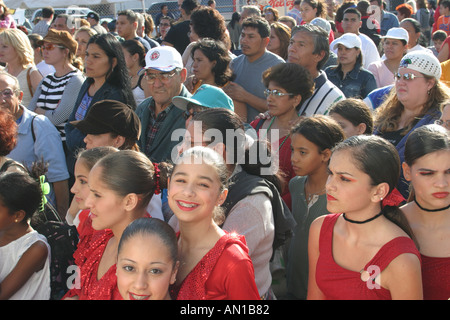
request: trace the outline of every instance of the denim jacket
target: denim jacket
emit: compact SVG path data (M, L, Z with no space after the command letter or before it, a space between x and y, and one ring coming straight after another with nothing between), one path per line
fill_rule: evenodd
M359 98L363 99L373 90L377 88L376 80L371 72L361 67L360 63L356 63L352 71L349 72L343 80L342 78L343 74L342 73L340 65L335 66L331 66L325 69L325 72L329 80L334 84L344 93L345 97L350 98Z

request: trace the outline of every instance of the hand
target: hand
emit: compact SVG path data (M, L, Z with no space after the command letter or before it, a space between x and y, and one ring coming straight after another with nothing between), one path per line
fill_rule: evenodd
M229 82L226 86L222 88L226 94L234 100L240 101L242 102L246 102L246 97L247 91L241 86L240 85L233 82Z

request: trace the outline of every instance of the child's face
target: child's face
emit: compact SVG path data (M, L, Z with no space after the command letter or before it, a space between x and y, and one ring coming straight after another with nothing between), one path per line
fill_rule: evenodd
M225 201L227 194L227 189L221 191L221 184L215 168L211 165L203 163L180 163L175 168L170 180L168 191L169 195L168 200L169 205L180 222L194 221L198 221L206 219L211 219L215 207L221 204Z
M427 208L436 209L448 206L450 197L450 150L440 150L425 155L415 160L413 164L410 166L403 162L403 167L405 178L412 183L417 201Z
M291 136L291 160L292 166L294 171L297 176L305 176L311 174L315 172L328 162L328 158L325 158L325 155L321 153L318 146L304 137L303 135L296 133Z
M437 52L440 52L441 46L442 48L443 41L441 40L433 40L434 46L436 48Z
M374 191L376 187L372 186L371 178L365 173L357 168L353 159L354 157L350 150L333 151L329 165L329 176L326 184L327 200L327 209L329 212L336 213L344 212L348 213L352 212L363 212L372 203Z
M447 15L445 16L449 15L450 11L450 8L445 7L442 5L440 5L440 15Z
M89 171L90 171L85 164L85 159L81 158L76 161L74 172L75 176L75 180L74 184L71 189L71 191L74 195L74 200L78 203L78 208L82 210L87 208L85 204L85 201L89 195L90 190L88 185L88 181Z
M177 263L174 267L174 262L171 258L170 253L167 247L158 236L137 234L129 239L124 243L118 256L116 273L117 277L117 283L119 292L124 300L166 300L171 298L168 291L169 285L174 283L178 267Z

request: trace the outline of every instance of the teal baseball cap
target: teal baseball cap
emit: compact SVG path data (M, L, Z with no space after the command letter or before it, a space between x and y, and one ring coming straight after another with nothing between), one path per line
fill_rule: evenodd
M173 97L172 102L175 106L182 110L187 110L188 103L191 103L205 107L212 108L225 108L234 111L234 105L232 100L221 88L206 84L202 84L196 91L191 98L181 97L183 96L177 96Z

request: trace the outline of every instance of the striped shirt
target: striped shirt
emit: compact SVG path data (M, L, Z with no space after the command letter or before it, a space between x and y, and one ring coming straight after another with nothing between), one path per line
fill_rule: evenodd
M55 74L51 74L46 76L43 80L41 84L41 92L35 106L47 110L55 110L58 106L62 97L67 84L72 77L78 71L74 70L60 77L55 76ZM63 138L65 137L64 130L65 123L67 122L67 119L60 119L65 122L59 124L55 126Z

